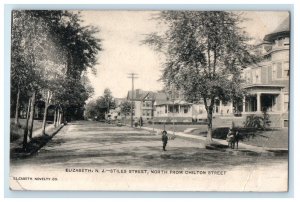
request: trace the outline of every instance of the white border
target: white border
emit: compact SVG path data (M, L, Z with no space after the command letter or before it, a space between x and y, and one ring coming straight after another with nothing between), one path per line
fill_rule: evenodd
M42 2L38 0L28 0L24 1L20 0L2 0L0 9L1 15L1 21L4 22L4 5L7 4L71 4L107 4L111 5L115 4L116 8L118 8L119 4L125 5L134 4L161 4L162 7L168 6L171 8L177 4L196 4L200 2L194 0L187 0L183 1L175 0L171 1L173 5L163 5L170 2L167 0L154 0L150 1L142 0L128 0L125 2L121 0L87 0L81 1L71 0L45 0ZM230 7L229 3L244 5L246 5L253 10L253 6L248 4L260 4L261 6L254 6L257 10L264 8L262 4L271 3L273 7L277 4L293 4L294 6L294 29L294 36L300 36L299 33L299 15L298 11L300 10L298 0L276 0L268 1L258 0L246 1L230 0L225 3ZM290 99L293 103L299 103L299 95L297 87L299 86L299 39L295 37L293 45L294 49L294 68L293 72L294 80L294 84L291 88L291 95L293 92L293 97ZM293 175L294 183L294 200L299 199L299 174L296 172L300 170L299 165L299 158L295 155L294 162L294 177ZM9 98L4 94L4 88L9 88L8 86L4 86L4 74L5 68L1 68L0 78L1 84L1 92L3 99L0 100L1 105L0 109L1 113L1 119L4 120L4 99L6 100ZM136 195L139 197L156 197L180 197L203 197L203 196L191 193L186 194L184 193L180 196L180 193L170 193L167 195L158 196L154 193L152 196L147 193L143 193ZM99 194L95 197L135 197L137 196L129 193L123 193L113 192L108 194ZM4 61L4 48L2 44L4 44L4 25L1 23L0 38L0 44L2 45L1 52L0 61ZM202 4L223 4L226 2L219 0L201 0ZM297 124L291 126L291 130L294 134L294 142L299 143L298 129L294 126ZM298 118L299 108L296 104L294 106L294 119L290 122L300 123ZM4 190L3 183L0 184L0 192L1 196L4 196ZM78 197L78 194L67 193L64 197ZM62 196L57 192L52 192L47 194L49 198L52 195ZM294 149L295 154L299 154L299 147L295 146ZM221 197L216 194L210 193L211 197ZM1 129L4 128L4 124L1 120L0 124ZM3 167L2 165L0 169L1 174L4 175ZM265 201L273 201L276 199L262 199ZM4 157L2 154L0 160L4 163ZM271 196L267 194L268 197L279 197L275 194ZM81 201L83 200L78 198L71 201ZM2 148L4 148L4 142L2 142L3 138L1 138ZM236 201L228 198L224 201ZM235 196L244 197L242 193ZM80 195L84 196L84 193L76 192ZM265 196L258 194L257 197L265 197ZM253 194L247 197L256 197ZM49 201L46 199L34 199L37 200L44 200ZM280 10L280 5L276 6ZM5 133L3 131L2 135L3 137ZM0 179L6 179L4 176ZM297 88L297 92L293 90ZM210 201L212 199L205 199ZM204 5L205 8L208 5ZM34 198L34 195L30 196ZM283 199L277 199L281 201ZM290 200L289 198L284 200ZM176 199L171 201L177 201ZM234 197L234 195L230 196Z

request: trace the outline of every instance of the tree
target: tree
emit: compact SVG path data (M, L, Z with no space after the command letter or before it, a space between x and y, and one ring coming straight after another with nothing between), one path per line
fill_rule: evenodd
M130 115L131 111L131 102L129 101L123 101L120 105L121 114L124 114L125 115L125 120L126 118L126 116L129 115Z
M250 40L238 25L243 20L240 15L232 12L216 11L166 11L160 13L160 19L168 29L161 35L154 33L148 36L148 38L143 42L152 45L157 49L166 54L167 59L163 71L162 79L168 88L175 87L182 92L188 101L195 102L203 100L207 114L208 126L207 139L208 143L212 141L212 114L216 99L226 101L235 99L237 97L241 97L243 93L241 86L242 80L240 75L242 68L259 60L251 51L251 47L247 42Z
M109 113L110 108L111 109L115 109L116 107L116 105L114 99L112 95L112 91L111 93L110 89L106 88L104 91L103 97L102 95L100 98L99 103L101 103L101 105L106 107L105 113Z
M18 123L18 119L20 104L23 104L31 97L27 105L27 119L24 134L24 146L27 142L27 132L32 137L33 120L37 94L47 95L43 97L45 104L43 123L43 133L45 133L46 119L48 111L48 107L52 104L56 105L55 114L55 123L61 121L65 110L69 109L77 114L83 113L83 107L86 101L92 94L93 90L84 77L84 73L88 68L92 68L96 64L98 51L101 51L101 41L93 35L99 31L94 27L81 25L80 13L73 11L62 11L42 10L36 11L25 10L23 11L14 11L12 18L12 46L11 50L12 54L11 79L11 92L12 100L16 100L16 102L12 101L11 106L15 106L15 123Z
M85 106L85 116L88 120L89 118L91 119L95 119L96 116L98 118L99 113L96 110L96 101L94 100L92 100L88 102Z
M86 117L91 118L93 118L97 116L97 119L105 118L105 115L107 112L108 114L110 109L114 109L116 108L116 104L112 95L112 92L109 90L111 89L106 88L104 91L103 96L98 97L96 100L92 100L88 103L87 104L85 108L86 108Z

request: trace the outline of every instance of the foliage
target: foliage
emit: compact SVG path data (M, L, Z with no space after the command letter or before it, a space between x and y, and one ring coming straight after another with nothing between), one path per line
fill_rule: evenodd
M105 113L108 113L110 109L114 109L116 108L116 104L112 95L112 91L111 93L110 89L106 88L104 91L103 96L98 97L96 100L92 100L86 104L85 109L87 118L93 118L93 120L96 116L98 120L100 116L103 120L105 116Z
M44 115L43 128L45 128L48 108L51 104L55 105L55 112L59 109L59 113L62 113L64 118L67 116L77 119L83 117L84 106L85 102L92 94L93 90L84 77L87 69L90 68L95 72L93 68L97 61L98 52L101 51L101 41L94 35L99 32L95 27L89 26L82 26L80 12L58 10L60 11L46 10L15 10L12 14L12 32L11 59L12 63L11 68L11 108L15 106L15 113L22 109L27 113L31 114L29 122L27 120L26 129L29 125L29 137L31 137L33 121L33 115L36 103L44 102L44 110ZM27 110L30 96L33 101L30 110ZM27 143L27 128L24 133L24 143ZM41 98L35 100L35 94L40 94ZM16 113L16 121L18 118L18 113Z
M268 112L263 112L263 115L251 115L247 116L245 121L244 123L244 127L260 129L261 130L265 130L269 128L270 127L270 123L269 116L267 113Z
M131 109L131 102L129 101L124 101L120 104L121 114L124 114L125 116L130 115ZM133 106L134 108L134 105Z
M80 13L73 11L48 11L38 10L33 11L29 10L23 11L13 11L12 26L12 47L11 86L12 98L16 98L17 89L21 89L21 108L27 102L29 97L33 91L43 92L44 91L50 91L53 96L54 104L59 104L65 108L77 106L82 107L87 99L92 95L93 90L89 84L83 81L84 73L88 68L92 68L96 63L98 51L101 51L101 41L94 36L99 31L94 27L81 25ZM16 105L13 100L12 106ZM45 101L45 97L41 98Z
M174 86L184 94L186 100L193 102L203 100L208 116L208 140L211 141L212 118L212 113L216 98L225 101L241 98L244 92L240 85L242 82L241 75L241 69L259 60L251 51L252 47L247 44L250 38L239 28L239 24L242 20L240 16L232 12L216 11L166 11L161 13L160 17L162 22L166 25L167 31L162 35L152 34L143 42L152 45L166 54L167 58L163 71L162 80L168 88Z

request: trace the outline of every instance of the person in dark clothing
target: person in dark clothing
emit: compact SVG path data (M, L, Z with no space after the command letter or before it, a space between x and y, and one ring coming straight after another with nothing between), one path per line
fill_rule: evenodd
M164 130L162 133L162 137L163 147L163 151L166 151L166 147L168 140L167 132Z
M142 128L143 124L143 119L144 118L140 117L140 125Z

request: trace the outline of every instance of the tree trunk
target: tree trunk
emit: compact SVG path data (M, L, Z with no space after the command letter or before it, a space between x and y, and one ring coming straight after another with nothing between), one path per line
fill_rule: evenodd
M59 112L59 110L57 110L56 120L55 122L56 128L58 126Z
M55 107L54 117L53 124L54 122L54 127L58 126L57 125L56 123L57 113L57 109Z
M57 123L58 127L60 124L60 122L59 124L61 113L59 109L58 112L57 119Z
M26 118L26 120L24 132L23 144L23 148L25 151L27 146L28 132L28 127L29 119L29 115L31 108L30 110L31 106L31 98L29 98L27 109Z
M29 138L32 139L33 124L34 122L35 107L36 93L37 92L34 92L32 96L31 103L30 111L29 124L30 127L28 129Z
M63 110L60 114L59 124L62 124L63 118L64 118L63 114Z
M46 100L45 105L45 107L43 119L42 130L42 134L45 135L45 131L46 123L48 108L49 106L50 92L48 91Z
M211 143L212 141L212 110L210 107L207 113L208 129L207 133L207 137L206 139L208 143Z
M15 121L15 125L18 125L19 123L19 100L20 94L20 90L18 87L17 98L16 106L15 119L14 123Z

